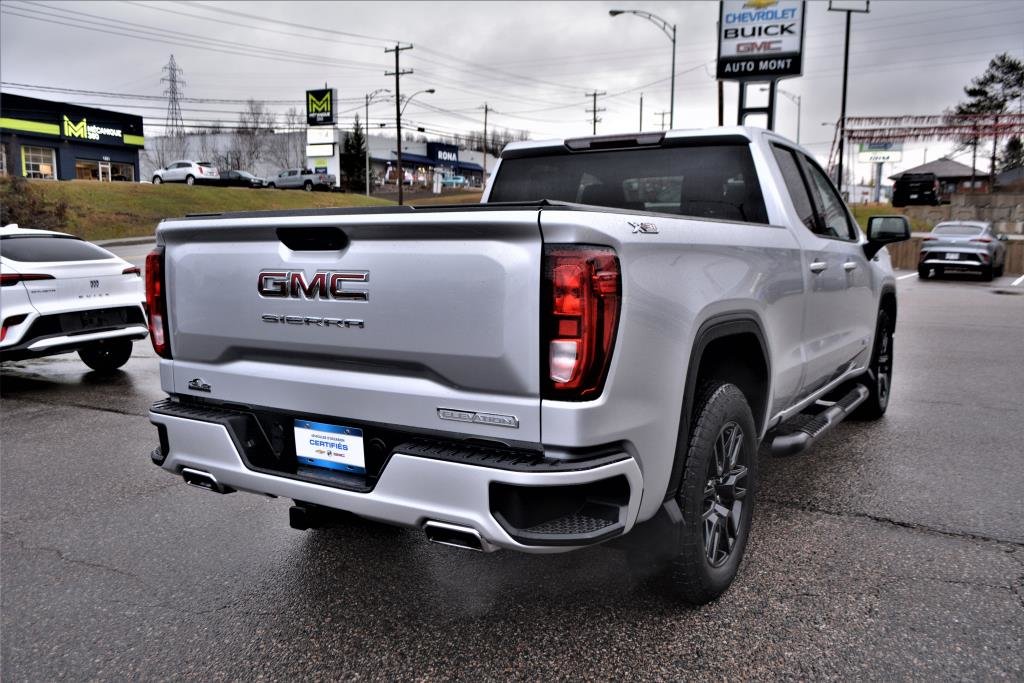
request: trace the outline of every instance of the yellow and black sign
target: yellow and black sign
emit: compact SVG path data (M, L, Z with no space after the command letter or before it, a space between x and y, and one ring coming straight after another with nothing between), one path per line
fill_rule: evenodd
M63 118L64 136L85 139L87 139L87 120L84 118L77 123L72 123L66 115Z
M310 90L306 91L307 125L333 125L335 121L335 112L336 90L332 88L324 88L326 89Z

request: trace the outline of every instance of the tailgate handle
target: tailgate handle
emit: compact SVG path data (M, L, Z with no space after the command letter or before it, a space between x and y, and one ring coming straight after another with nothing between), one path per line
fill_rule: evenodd
M276 233L279 241L291 250L296 251L340 251L348 246L349 240L344 231L337 227L297 227L295 228L277 228Z

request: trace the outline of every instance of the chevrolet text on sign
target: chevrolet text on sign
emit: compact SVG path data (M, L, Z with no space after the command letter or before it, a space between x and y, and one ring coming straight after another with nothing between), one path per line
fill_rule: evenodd
M802 48L804 29L805 3L801 0L722 0L719 27L719 47L717 69L717 79L765 79L800 75L802 71Z

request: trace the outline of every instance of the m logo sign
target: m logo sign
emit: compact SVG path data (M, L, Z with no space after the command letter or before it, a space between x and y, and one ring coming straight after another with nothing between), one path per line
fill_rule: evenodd
M63 118L64 133L65 137L72 137L76 138L87 139L87 121L84 117L79 123L72 123L66 115Z
M306 91L307 99L307 125L333 125L335 122L333 105L335 100L335 89L321 89L319 90L310 90Z

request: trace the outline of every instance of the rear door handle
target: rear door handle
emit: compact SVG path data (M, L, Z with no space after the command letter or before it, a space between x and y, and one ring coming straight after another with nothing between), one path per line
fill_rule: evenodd
M809 268L811 272L816 274L822 272L827 269L828 265L826 261L814 261L809 264Z
M852 271L857 268L857 263L852 261L848 261L843 264L844 270L848 272Z

